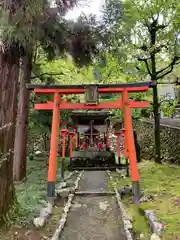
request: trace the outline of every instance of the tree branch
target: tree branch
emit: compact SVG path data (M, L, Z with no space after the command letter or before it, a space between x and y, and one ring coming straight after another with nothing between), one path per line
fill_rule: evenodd
M168 25L168 24L164 25L157 25L156 28L157 32L159 29L164 29L169 26Z
M170 64L166 67L165 68L160 70L160 71L157 72L157 79L163 78L165 76L173 71L175 65L180 64L180 61L178 61L180 57L174 57L174 58ZM158 76L158 74L160 74L161 72L162 74ZM164 73L162 72L167 71Z
M159 76L157 76L156 80L160 79L167 75L173 71L174 65L172 65L170 69L170 70Z
M41 77L45 75L50 76L55 76L64 75L64 73L62 72L58 73L43 73L39 75L36 75L30 78L33 79Z
M137 58L138 60L139 61L147 61L151 59L150 57L146 57L142 58L141 57Z
M152 77L152 74L149 67L148 63L148 59L146 58L138 58L138 61L143 61L145 64L149 75Z
M168 68L172 66L173 60L168 66L162 69L157 72L157 75L168 69Z

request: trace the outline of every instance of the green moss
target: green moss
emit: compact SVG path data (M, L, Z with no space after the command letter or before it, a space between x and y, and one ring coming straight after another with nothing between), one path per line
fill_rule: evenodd
M175 239L180 236L180 227L179 229L180 221L179 217L180 215L180 185L179 181L180 177L180 168L177 166L160 165L149 161L145 161L139 164L139 168L141 179L141 188L145 194L145 196L149 196L153 197L153 201L149 203L141 203L140 206L141 209L153 209L159 218L161 222L162 222L166 225L163 236L163 239L168 240ZM133 205L129 204L129 210L134 221L134 225L137 231L139 227L143 229L143 233L146 229L146 226L143 226L142 218L138 212L136 208L134 209ZM117 187L120 188L131 183L130 178L122 179L120 181L118 173L114 173L113 176L117 183ZM113 184L109 183L109 186Z
M145 203L141 204L144 209L153 208L157 215L160 219L166 226L164 233L164 238L168 240L169 239L175 238L180 236L180 230L179 226L180 222L179 218L180 214L180 186L179 181L180 171L179 167L175 166L161 165L155 164L151 162L146 162L140 165L140 170L142 181L141 179L143 189L146 195L154 195L154 201L150 203Z
M147 236L150 234L148 233L150 233L148 224L144 217L141 213L139 207L139 206L131 204L129 206L129 212L130 216L132 216L133 223L134 229L137 235L141 234L142 233Z
M34 216L38 215L42 206L39 200L44 199L45 201L46 197L47 187L47 181L48 167L45 160L40 157L35 158L37 159L32 160L28 160L27 169L27 179L23 182L15 185L16 190L16 194L18 205L18 211L14 216L14 220L15 220L17 224L25 225L26 226L30 224L31 223ZM56 183L60 182L61 178L61 158L58 158L57 163L57 178ZM65 170L67 169L68 161L67 157L65 160Z

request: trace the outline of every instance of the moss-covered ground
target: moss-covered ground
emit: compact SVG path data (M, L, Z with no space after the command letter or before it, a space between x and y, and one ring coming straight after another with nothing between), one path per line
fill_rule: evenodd
M19 206L18 209L19 209L16 217L16 221L19 223L26 225L33 220L32 219L34 215L39 214L39 211L42 206L41 200L46 199L47 189L47 181L48 167L46 163L46 161L44 161L44 157L37 157L36 159L32 161L28 161L27 172L27 178L25 181L15 185L16 189L16 193L17 201ZM57 165L57 183L60 182L61 178L61 160L62 159L58 158ZM67 168L67 164L68 162L66 159L65 161L65 168Z
M139 168L141 179L141 188L145 195L146 196L151 198L153 200L150 202L140 204L139 208L130 203L129 199L124 199L124 201L128 206L129 211L133 219L135 230L140 233L144 233L145 234L149 232L148 225L145 223L144 218L140 213L139 209L152 209L156 214L161 222L164 223L165 227L163 234L162 239L169 240L180 239L180 167L177 166L156 164L150 161L145 161L139 164ZM113 172L113 177L116 182L118 188L131 184L130 178L120 179L119 174ZM112 184L110 181L110 188Z
M41 200L46 200L47 190L47 176L48 172L47 157L43 156L39 156L32 160L28 160L27 165L27 178L23 182L15 184L17 203L15 205L15 209L12 214L10 214L9 222L7 222L7 225L0 229L0 239L15 239L13 238L7 238L12 234L14 234L15 229L19 229L24 233L28 229L32 228L32 221L35 216L38 216L43 205ZM61 158L58 158L57 165L57 179L56 183L58 184L61 180ZM65 159L65 169L67 169L68 159ZM10 233L8 234L9 226L10 228ZM25 239L27 238L22 238ZM7 233L7 237L6 236Z

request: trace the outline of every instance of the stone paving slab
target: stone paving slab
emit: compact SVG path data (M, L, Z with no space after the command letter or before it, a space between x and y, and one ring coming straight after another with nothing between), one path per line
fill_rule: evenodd
M99 197L89 196L91 197L75 197L74 203L69 214L68 215L67 224L59 240L126 240L123 229L123 225L118 207L116 202L116 198L111 196Z
M115 192L111 191L104 192L100 191L94 192L96 191L89 192L91 191L79 191L74 193L76 194L74 195L79 196L93 196L91 195L96 196L115 196L116 195Z
M102 192L107 191L107 182L108 176L106 171L85 171L81 178L79 185L79 191L96 192Z
M62 240L122 240L126 239L124 234L122 221L119 208L116 202L116 196L99 196L95 195L85 196L76 196L73 203L72 207L68 215L67 222L65 226L64 230L60 238ZM103 193L108 192L107 186L107 182L109 178L106 171L85 171L83 174L79 184L79 188L77 192L81 192L84 191L94 193Z

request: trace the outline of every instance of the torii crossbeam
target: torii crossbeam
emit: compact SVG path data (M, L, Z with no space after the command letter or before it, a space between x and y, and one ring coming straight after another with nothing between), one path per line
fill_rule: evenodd
M133 188L133 202L135 203L139 202L140 197L139 180L140 179L138 171L137 164L136 154L134 142L131 109L134 108L145 108L149 106L149 102L143 101L135 101L128 98L128 93L145 92L156 84L152 82L139 82L135 83L115 84L106 84L76 85L50 85L28 84L26 85L29 90L33 90L37 94L41 94L48 95L50 94L54 96L54 100L46 103L35 104L34 110L53 110L52 127L51 137L50 152L49 160L48 179L48 192L47 194L49 198L55 198L56 165L56 162L58 146L58 140L60 121L60 110L75 110L79 109L83 110L118 109L122 109L124 113L124 128L125 132L124 137L125 151L126 155L129 159L130 163L131 176ZM96 100L97 100L96 94L100 94L111 93L121 94L121 98L118 99L113 102L100 102L96 101L80 103L73 103L61 100L63 95L78 94L86 94L88 89L92 88L96 91L92 98L95 96Z

